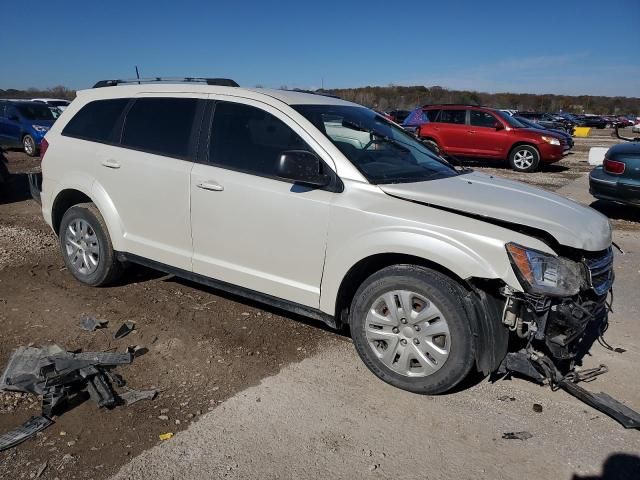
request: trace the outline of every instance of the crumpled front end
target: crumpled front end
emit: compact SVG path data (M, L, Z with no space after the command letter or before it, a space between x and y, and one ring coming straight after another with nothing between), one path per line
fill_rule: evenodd
M607 327L609 307L607 301L608 296L612 289L614 279L613 262L613 252L611 247L601 252L581 252L577 258L570 259L582 269L579 291L575 294L566 296L548 295L532 292L514 292L506 286L501 290L506 299L502 322L523 342L523 349L513 355L535 356L536 358L547 357L558 371L566 373L588 352L594 342L603 334ZM546 370L543 366L541 374L547 374ZM508 356L506 362L514 360Z

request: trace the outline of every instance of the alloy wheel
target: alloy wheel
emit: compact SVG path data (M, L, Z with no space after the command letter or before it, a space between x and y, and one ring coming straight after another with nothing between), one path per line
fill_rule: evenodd
M66 254L73 268L79 273L86 276L95 272L98 267L100 259L100 251L98 238L95 231L87 221L77 217L70 222L65 233L65 248Z
M379 359L389 368L399 374L410 377L426 377L440 369L448 359L450 350L450 335L448 323L439 309L423 295L407 290L389 291L377 298L370 307L365 323L365 335L370 347Z
M35 152L35 145L34 141L30 136L26 136L23 141L25 153L26 153L30 156L34 154Z
M534 157L533 153L528 150L520 150L515 153L513 161L514 165L519 169L525 169L529 168L533 165L534 161Z

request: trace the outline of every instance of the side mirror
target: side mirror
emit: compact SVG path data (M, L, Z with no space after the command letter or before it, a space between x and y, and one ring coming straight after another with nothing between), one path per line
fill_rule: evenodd
M328 186L332 178L328 175L321 173L321 161L316 155L308 151L300 150L289 150L281 153L278 160L277 171L278 176L285 179L291 180L297 183L319 187Z
M501 122L497 121L495 125L495 130L498 131L503 130L505 128L503 124Z

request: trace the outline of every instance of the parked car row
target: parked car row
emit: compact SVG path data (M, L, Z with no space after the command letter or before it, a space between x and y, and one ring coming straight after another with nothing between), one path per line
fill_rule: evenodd
M30 100L0 100L0 145L7 147L21 147L27 155L34 156L38 154L42 140L47 132L64 109L69 105L70 101L58 99L39 98Z

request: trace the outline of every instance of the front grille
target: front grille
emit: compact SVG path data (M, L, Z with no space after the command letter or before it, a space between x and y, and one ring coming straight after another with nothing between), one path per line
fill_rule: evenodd
M607 250L599 254L585 258L583 261L587 269L589 285L595 292L599 296L606 294L610 289L612 285L614 277L613 268L613 252L611 246Z

